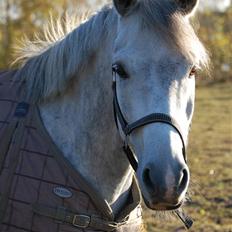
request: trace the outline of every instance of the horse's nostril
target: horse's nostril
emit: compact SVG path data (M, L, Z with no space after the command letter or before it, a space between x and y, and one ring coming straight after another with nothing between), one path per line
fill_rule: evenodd
M188 168L185 166L180 166L179 169L171 170L167 171L164 169L159 169L159 167L155 167L151 165L147 165L147 166L143 171L142 176L142 180L147 192L151 196L155 196L156 198L160 198L160 199L165 196L179 196L186 191L186 189L188 185L189 179L189 175Z
M188 178L189 180L188 173L187 169L183 169L182 171L182 175L179 183L179 192L183 192L185 189L188 183Z
M150 177L150 171L147 167L145 170L144 168L143 175L143 181L147 188L148 186L150 189L153 185L153 184Z

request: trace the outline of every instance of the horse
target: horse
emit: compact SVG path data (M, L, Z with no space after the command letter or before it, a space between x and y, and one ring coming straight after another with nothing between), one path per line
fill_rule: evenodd
M16 110L16 114L21 116L28 104L37 105L41 120L47 132L63 159L67 161L66 166L60 169L72 169L82 177L81 183L92 189L94 193L89 195L93 198L99 196L104 204L104 221L91 215L81 212L75 214L72 209L37 207L35 211L40 220L48 220L42 229L24 228L24 224L11 227L2 219L4 231L45 231L52 222L57 226L56 231L139 231L142 223L140 197L149 209L156 211L178 211L185 201L190 178L186 152L189 131L194 111L195 79L198 69L206 68L209 60L207 52L191 26L190 19L197 7L199 0L114 0L112 5L106 6L101 10L66 34L61 29L59 25L53 25L53 29L47 32L47 41L26 42L18 59L23 61L21 68L14 72L14 80L22 80L26 87L24 103L20 104ZM62 198L63 203L74 195L71 188L63 185L54 187L53 196ZM119 216L124 208L133 201L137 203L128 209L127 215ZM70 227L62 230L62 225L66 223ZM94 206L99 205L94 199L90 199ZM71 207L78 203L73 202Z

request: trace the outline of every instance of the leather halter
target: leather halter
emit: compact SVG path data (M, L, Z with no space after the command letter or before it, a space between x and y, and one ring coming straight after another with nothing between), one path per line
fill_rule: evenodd
M174 128L179 135L182 142L183 148L182 146L182 151L185 162L187 163L187 158L185 144L181 131L180 127L176 120L170 116L166 114L160 113L153 113L146 116L134 122L129 124L126 120L121 110L118 99L117 95L116 74L117 73L113 72L113 82L112 87L114 96L113 97L114 116L116 125L119 130L118 124L118 120L119 122L122 130L125 136L125 139L123 149L129 161L135 172L137 171L138 165L138 161L132 149L128 143L128 136L135 130L146 125L154 123L162 123L167 124ZM193 223L192 219L186 215L185 214L182 209L182 211L174 211L177 216L184 224L187 229L191 228Z
M124 142L124 146L123 147L124 151L126 154L129 161L135 172L137 172L136 171L138 167L138 162L132 149L128 143L128 136L135 130L146 125L154 123L162 123L167 124L174 128L179 135L181 139L183 147L182 146L182 151L184 158L185 162L187 162L186 152L184 139L183 138L180 127L174 118L166 114L160 113L153 113L146 116L134 122L129 124L126 120L124 116L120 107L117 95L116 73L114 71L113 74L113 82L112 87L114 96L113 99L114 114L115 120L118 129L118 120L119 122L122 130L126 138Z

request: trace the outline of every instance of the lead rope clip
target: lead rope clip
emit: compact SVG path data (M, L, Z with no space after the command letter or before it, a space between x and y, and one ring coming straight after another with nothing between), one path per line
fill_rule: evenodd
M190 229L191 228L193 224L193 220L188 216L185 214L183 210L178 210L176 211L175 212L175 213L177 216L183 223L187 229Z

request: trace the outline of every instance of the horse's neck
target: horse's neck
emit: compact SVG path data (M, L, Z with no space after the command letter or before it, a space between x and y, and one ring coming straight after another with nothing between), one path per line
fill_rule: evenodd
M124 203L127 196L126 192L130 187L132 179L132 172L128 162L121 148L122 142L114 124L112 98L111 83L111 65L109 57L111 57L112 45L106 45L103 50L98 52L91 61L88 70L81 74L74 82L73 86L70 91L63 96L49 102L41 104L40 108L42 119L50 135L64 155L95 189L98 189L103 198L107 200L112 206L116 213Z

